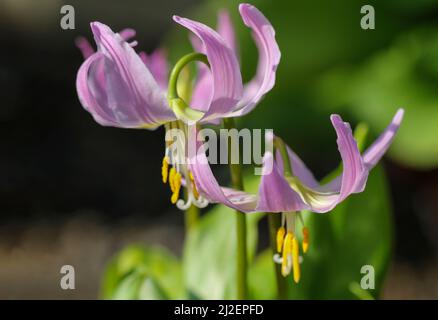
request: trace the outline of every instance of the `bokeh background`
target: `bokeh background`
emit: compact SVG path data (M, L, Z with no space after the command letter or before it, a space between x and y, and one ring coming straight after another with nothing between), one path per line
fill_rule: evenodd
M177 14L215 25L217 8L229 8L238 29L243 76L248 80L254 72L258 56L249 33L241 21L237 9L238 1L165 0L159 1L124 0L101 1L70 0L0 0L0 262L0 299L25 298L97 298L105 265L114 254L128 244L135 243L164 246L176 255L181 255L184 236L184 216L170 204L168 189L161 184L160 170L163 153L163 131L126 130L100 127L80 106L75 89L75 76L83 58L73 43L79 34L92 38L88 22L97 20L106 23L114 30L130 27L136 29L140 48L148 52L160 46L165 46L172 62L190 50L187 32L172 22L171 15ZM406 108L405 120L396 141L383 162L384 182L388 187L388 208L380 216L391 224L386 228L392 253L382 290L382 298L438 299L438 27L438 1L428 0L411 1L405 0L365 1L354 0L276 1L252 1L274 24L282 55L276 85L254 112L239 121L239 125L254 128L272 128L292 146L321 179L339 162L333 130L328 119L331 113L339 113L350 123L367 122L372 138L382 130L398 107ZM63 264L74 265L76 272L76 290L66 291L59 289L60 269ZM376 15L376 30L360 29L360 7L366 4L374 5ZM75 7L76 30L63 30L60 26L60 9L65 3ZM354 211L366 211L368 203L364 203L347 214L361 216L360 225L380 226L379 213L367 217ZM345 241L371 242L377 235L369 231L369 237L355 239L354 232ZM260 233L259 248L267 244L267 238ZM265 223L258 227L265 231Z

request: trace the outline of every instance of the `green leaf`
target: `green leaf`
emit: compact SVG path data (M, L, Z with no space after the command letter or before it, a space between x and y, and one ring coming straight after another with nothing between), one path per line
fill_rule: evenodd
M115 287L111 297L110 298L114 300L131 300L138 299L138 292L144 279L144 275L137 272L134 272L120 279L119 283Z
M105 272L102 287L102 297L105 299L119 299L124 297L133 296L140 298L160 296L172 299L184 298L184 293L181 264L179 260L166 250L162 248L149 248L138 246L130 246L125 249L110 262Z
M276 291L276 281L274 268L272 251L269 248L261 253L257 256L254 262L249 269L249 299L262 299L264 300L275 299L277 294Z
M146 272L139 271L135 271L120 280L119 284L115 289L112 299L117 300L160 300L168 298L156 280L148 275Z

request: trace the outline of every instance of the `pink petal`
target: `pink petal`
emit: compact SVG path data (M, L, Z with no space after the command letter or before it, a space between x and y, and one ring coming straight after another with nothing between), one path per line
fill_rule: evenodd
M238 57L238 48L235 35L235 32L229 12L225 10L221 10L218 15L218 20L217 31L224 40L226 44L230 47L237 57Z
M168 82L168 76L169 68L168 64L166 51L163 49L157 49L148 55L144 52L140 52L139 55L140 57L152 74L162 90L167 90Z
M228 116L232 117L241 116L251 111L267 92L271 90L275 83L276 71L281 58L281 54L277 43L275 39L275 31L267 18L255 7L249 4L241 4L239 7L240 13L245 24L253 30L252 34L259 52L259 59L256 76L244 87L242 100L240 101L236 110Z
M399 128L404 115L404 110L399 108L396 114L389 125L385 130L368 149L364 152L363 157L366 167L370 169L375 166L387 150L391 144Z
M78 72L76 84L79 99L81 103L86 110L91 113L96 122L104 126L117 126L117 123L113 121L113 117L112 113L107 115L106 111L101 109L100 104L97 100L95 96L96 87L95 84L90 85L89 78L90 69L94 69L96 73L96 69L103 65L102 63L105 59L104 55L100 53L96 53L89 57L81 66ZM98 86L97 90L101 92L102 86L106 85L104 81L97 81Z
M105 57L99 59L99 64L95 61L82 70L77 80L78 93L85 108L95 117L101 117L106 121L100 124L128 128L154 128L165 122L175 119L174 114L168 106L164 93L158 86L151 73L130 45L108 27L95 21L91 26L98 48L98 53ZM88 98L91 93L93 99ZM88 104L84 104L85 99Z
M92 55L95 52L89 41L84 37L81 36L76 38L75 43L77 47L81 52L83 56L84 59L86 59Z
M209 68L202 63L198 63L198 76L194 88L190 105L194 109L205 112L209 109L209 103L212 99L213 89L213 78ZM233 27L229 13L223 9L218 15L218 23L217 30L219 34L235 54L237 59L237 52L236 50L237 46ZM205 53L205 48L199 38L195 37L191 37L190 39L195 50L202 53ZM215 122L219 119L215 119L211 123Z
M338 204L347 198L350 194L362 192L365 187L369 172L382 156L389 147L401 123L403 116L403 110L399 109L397 113L388 127L382 134L368 149L362 157L358 149L357 144L354 138L349 124L342 121L341 117L337 115L332 115L331 120L337 134L337 142L343 165L343 171L341 175L324 185L320 186L310 171L291 149L289 154L293 174L297 177L306 189L301 199L306 199L305 193L312 195L311 199L305 204L309 205L311 211L322 213L330 211ZM281 159L277 157L281 169L283 165Z
M301 199L299 195L295 191L291 189L288 182L284 178L282 173L277 166L272 153L268 152L264 155L263 163L264 165L260 184L258 192L258 203L256 211L265 212L292 212L307 209L308 207Z
M184 18L174 16L174 20L194 33L202 41L210 66L213 86L212 87L213 92L207 104L208 107L204 116L203 120L207 121L219 117L228 113L235 108L237 102L241 99L243 89L241 76L238 63L234 53L226 44L219 34L204 24Z

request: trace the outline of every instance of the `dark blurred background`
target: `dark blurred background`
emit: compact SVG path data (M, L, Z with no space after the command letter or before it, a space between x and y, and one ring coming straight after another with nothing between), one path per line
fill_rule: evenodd
M159 243L180 254L183 235L183 216L171 205L167 188L161 184L160 170L163 153L163 131L127 130L100 127L80 105L75 90L76 73L83 59L73 42L79 34L90 38L89 21L99 20L117 31L129 26L136 29L140 48L148 52L161 45L167 46L171 60L188 51L187 33L170 20L173 13L215 23L214 12L221 7L232 8L242 45L242 63L246 80L253 73L257 55L252 55L251 38L238 17L236 1L169 0L157 1L124 0L114 1L0 0L0 214L0 298L96 298L103 266L110 256L129 242ZM361 120L368 122L374 135L383 129L397 107L406 107L406 120L394 148L384 162L391 190L395 228L395 251L383 298L438 298L438 236L438 47L438 1L316 1L311 3L298 1L254 1L270 19L275 28L282 53L277 85L260 106L239 124L256 128L275 128L321 177L337 164L338 158L333 131L327 116L337 111L354 124ZM65 264L76 266L77 288L71 292L59 289L60 267ZM360 29L360 7L365 4L373 4L376 11L376 30L366 31ZM60 8L65 3L75 7L76 30L63 30L60 26Z

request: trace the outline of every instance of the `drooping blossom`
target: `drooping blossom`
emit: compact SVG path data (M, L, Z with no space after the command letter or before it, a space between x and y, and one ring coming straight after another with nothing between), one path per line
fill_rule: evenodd
M139 128L154 129L165 124L166 131L172 128L182 128L186 131L186 125L172 109L175 105L166 98L167 82L167 63L161 52L148 55L134 51L137 41L128 42L135 34L134 30L128 28L116 34L107 26L99 22L92 22L91 28L97 47L96 52L84 38L78 39L77 44L86 59L78 71L76 86L80 102L100 125L124 128ZM274 85L276 71L280 58L280 52L276 41L273 27L260 11L250 4L240 4L239 11L244 23L252 30L252 35L259 51L259 62L255 77L247 84L243 85L237 54L234 32L228 15L224 12L220 13L218 31L198 22L185 18L174 16L174 20L191 31L198 38L197 47L200 52L205 54L209 65L208 69L200 69L193 95L189 102L192 117L187 117L193 122L216 122L225 117L235 117L248 113ZM195 182L186 164L185 154L171 152L166 148L162 169L164 182L168 181L172 190L171 201L183 209L191 203L203 207L206 202L195 193ZM181 185L189 189L189 202L178 201ZM174 166L168 171L170 165Z
M340 175L328 183L321 185L304 163L291 148L287 147L287 163L284 162L279 150L274 154L270 152L265 153L263 161L263 171L257 194L252 194L220 186L215 177L206 159L206 153L198 152L190 167L196 182L199 193L212 203L221 203L242 212L274 212L282 213L282 226L278 232L277 239L279 253L283 252L283 258L276 256L276 261L282 263L282 271L284 275L289 274L294 266L294 279L298 283L300 275L299 271L298 240L296 236L296 218L300 216L299 211L306 210L318 213L325 213L330 211L350 195L364 190L370 170L374 167L384 154L391 144L401 123L404 111L399 109L389 125L384 131L366 151L361 154L354 138L350 125L338 115L331 115L331 121L337 135L337 142L342 162L343 170ZM309 244L308 230L303 226L303 251L306 252ZM284 174L285 166L289 166L290 175Z

